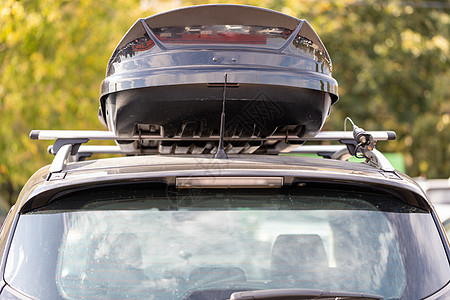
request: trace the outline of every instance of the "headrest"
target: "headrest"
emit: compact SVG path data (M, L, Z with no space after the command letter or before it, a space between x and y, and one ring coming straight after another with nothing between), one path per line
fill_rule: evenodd
M328 267L328 260L322 240L318 234L286 234L277 237L272 248L271 263L271 272L272 280L285 283L302 281L313 284L318 275L325 270L323 269Z

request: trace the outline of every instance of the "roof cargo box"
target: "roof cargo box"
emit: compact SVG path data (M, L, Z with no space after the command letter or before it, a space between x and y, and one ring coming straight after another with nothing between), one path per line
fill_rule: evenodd
M197 138L209 139L215 143L220 127L223 99L225 99L225 137L250 137L265 138L277 135L284 136L311 137L317 134L323 125L333 103L338 100L338 84L332 76L332 64L326 48L308 22L273 11L249 6L235 5L202 5L175 10L138 20L120 41L108 63L106 77L102 83L101 90L99 117L111 131L121 137L150 134L169 139L175 137L179 140Z

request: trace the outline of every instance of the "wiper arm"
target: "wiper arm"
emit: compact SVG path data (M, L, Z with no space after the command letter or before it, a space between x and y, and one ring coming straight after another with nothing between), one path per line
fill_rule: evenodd
M380 300L385 298L379 295L366 294L350 292L335 292L310 289L269 289L267 290L261 290L245 291L235 292L231 295L229 300L254 300L258 299L273 300L293 300L306 299L339 300Z

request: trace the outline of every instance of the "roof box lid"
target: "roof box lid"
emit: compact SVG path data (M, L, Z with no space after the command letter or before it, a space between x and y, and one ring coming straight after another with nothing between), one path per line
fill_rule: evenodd
M293 78L280 76L271 79L253 75L236 74L233 79L233 74L229 74L230 81L242 83L253 83L283 85L317 90L329 93L333 103L338 100L338 84L332 76L332 62L324 45L314 30L306 20L301 20L272 10L243 5L216 4L186 7L158 14L137 21L124 36L114 51L108 63L106 77L101 86L101 98L113 92L152 86L173 85L210 82L222 82L223 72L208 72L208 81L200 70L207 71L209 67L216 68L220 66L238 69L244 67L251 69L259 68L269 71L283 71L296 72ZM189 68L191 75L180 78L178 70ZM198 50L203 50L201 58L198 54ZM163 71L165 76L160 76Z

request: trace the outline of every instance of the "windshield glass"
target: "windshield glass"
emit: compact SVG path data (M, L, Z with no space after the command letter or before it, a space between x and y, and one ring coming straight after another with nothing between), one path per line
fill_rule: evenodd
M191 189L179 190L150 184L82 191L64 197L43 208L21 215L9 255L4 278L13 287L37 298L66 299L92 298L103 299L227 299L234 291L296 288L381 294L387 299L421 298L437 290L447 282L450 270L440 237L430 213L408 205L391 196L384 194L329 190L304 187L259 190L255 189Z

